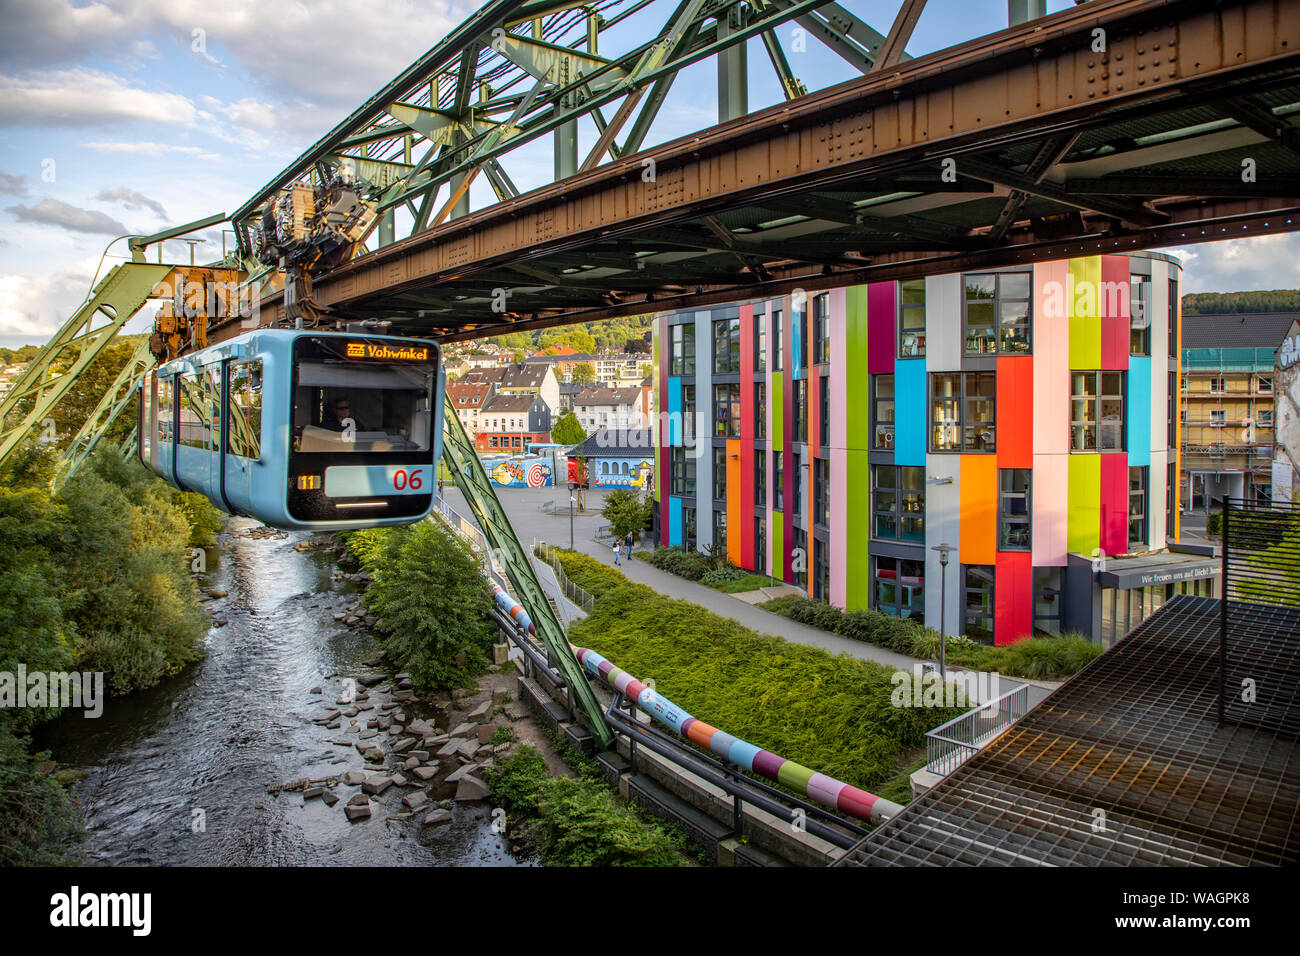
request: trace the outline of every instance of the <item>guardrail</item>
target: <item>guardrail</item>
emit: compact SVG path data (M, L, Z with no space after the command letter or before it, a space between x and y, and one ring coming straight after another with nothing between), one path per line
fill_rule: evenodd
M588 592L576 585L567 577L554 549L545 542L540 542L533 538L533 552L535 556L548 563L555 575L557 581L565 597L589 615L594 611L594 597Z
M926 734L927 761L926 769L936 774L947 775L963 763L966 759L1004 731L1028 711L1028 684L1023 684L941 725Z

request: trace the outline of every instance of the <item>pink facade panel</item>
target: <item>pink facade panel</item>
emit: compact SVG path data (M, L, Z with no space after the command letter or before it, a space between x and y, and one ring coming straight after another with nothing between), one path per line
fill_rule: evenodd
M1069 454L1069 411L1070 391L1069 368L1069 323L1066 299L1068 292L1068 261L1035 264L1033 268L1033 450L1036 457L1047 454Z
M1066 566L1068 553L1067 540L1068 497L1066 493L1069 483L1068 454L1035 454L1033 459L1032 494L1033 527L1032 542L1032 563L1034 567Z
M872 282L868 287L867 299L868 311L868 365L870 374L893 373L896 353L896 315L895 282Z
M838 607L844 607L847 599L847 560L848 536L845 521L847 513L849 491L845 448L847 443L847 367L845 325L847 298L845 288L832 289L829 295L830 373L829 383L830 393L829 451L830 459L830 602Z

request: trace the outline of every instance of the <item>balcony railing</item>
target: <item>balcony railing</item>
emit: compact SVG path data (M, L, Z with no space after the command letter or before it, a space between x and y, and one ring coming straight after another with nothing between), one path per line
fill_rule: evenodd
M947 775L961 765L965 760L999 735L1027 712L1029 684L1021 684L1015 688L930 731L926 736L927 756L926 769L936 774Z

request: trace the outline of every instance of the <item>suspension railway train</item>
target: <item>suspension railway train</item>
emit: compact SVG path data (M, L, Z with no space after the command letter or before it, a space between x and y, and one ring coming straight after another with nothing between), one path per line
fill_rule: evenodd
M144 379L139 398L139 454L144 464L175 487L203 494L226 513L248 515L274 527L290 529L345 529L404 524L424 518L432 508L442 441L444 374L436 342L379 335L267 329L252 332L161 365Z

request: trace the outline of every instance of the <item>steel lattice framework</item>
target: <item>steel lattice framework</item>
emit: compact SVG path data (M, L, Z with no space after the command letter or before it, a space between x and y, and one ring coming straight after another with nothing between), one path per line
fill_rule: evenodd
M1300 222L1300 128L1300 6L1290 0L1099 0L905 62L902 49L923 3L904 2L887 36L833 4L774 0L720 2L628 0L589 7L501 0L487 5L242 206L233 217L244 248L251 251L251 226L267 203L286 188L318 179L332 163L349 162L374 186L382 216L356 258L313 278L310 297L326 319L384 318L398 331L454 339L880 279L1293 230ZM717 62L718 125L665 144L646 140L656 114L679 72L708 58ZM791 72L782 24L791 23L863 72L860 78L812 92ZM504 169L514 150L551 134L555 183L517 195ZM745 40L761 37L787 101L747 113ZM601 42L639 17L651 18L645 42L618 55L601 56ZM492 185L495 202L470 210L466 184L480 176ZM584 156L577 153L574 123L589 117L601 134ZM263 298L263 322L285 319L280 292Z

